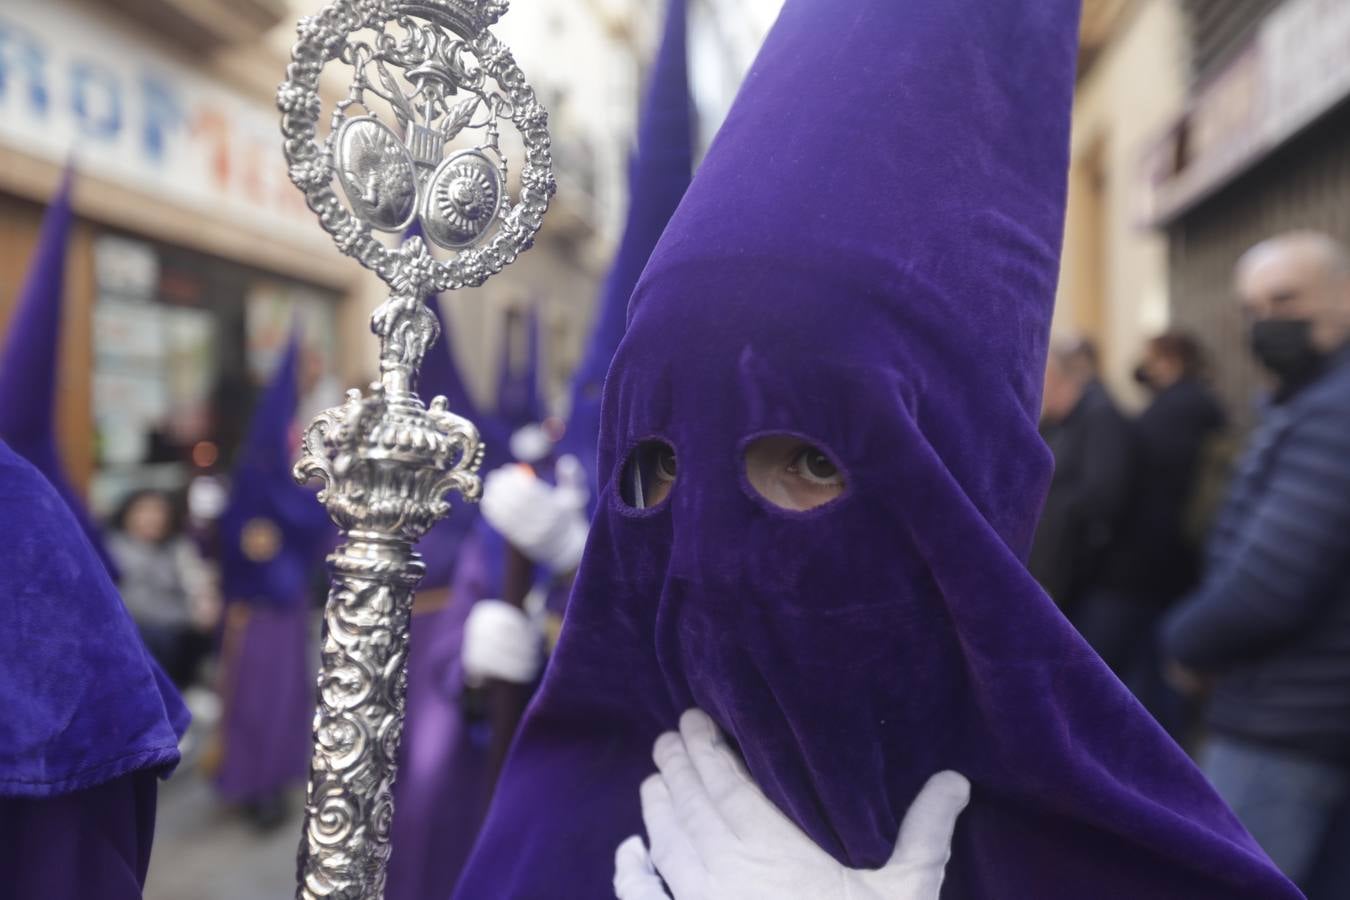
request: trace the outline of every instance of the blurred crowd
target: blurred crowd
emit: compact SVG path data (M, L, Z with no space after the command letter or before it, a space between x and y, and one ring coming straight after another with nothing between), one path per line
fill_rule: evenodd
M1157 335L1143 346L1133 375L1149 394L1138 415L1127 416L1102 380L1096 346L1088 339L1062 338L1052 343L1045 376L1042 430L1057 466L1030 560L1031 570L1083 636L1165 729L1190 752L1242 822L1286 874L1316 897L1350 897L1350 467L1350 257L1344 247L1320 232L1293 232L1273 237L1247 251L1235 268L1234 285L1247 328L1248 349L1267 377L1257 425L1248 436L1233 435L1223 406L1208 383L1204 337L1173 330Z

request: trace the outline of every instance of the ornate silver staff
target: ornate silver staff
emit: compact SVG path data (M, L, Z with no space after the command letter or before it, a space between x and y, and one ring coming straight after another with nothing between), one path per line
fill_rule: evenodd
M483 283L531 245L554 189L546 115L506 47L487 30L506 11L506 0L338 0L318 14L301 20L286 79L277 92L289 174L341 251L381 276L392 294L372 315L372 329L380 338L380 379L365 396L352 389L343 405L320 414L305 432L304 455L294 469L298 481L318 477L324 485L319 497L342 532L343 542L329 560L332 577L324 622L315 737L299 861L298 898L382 899L392 815L391 793L404 715L410 606L425 567L412 546L449 508L448 491L476 501L482 450L475 425L448 410L442 396L426 408L414 390L421 358L440 335L435 316L422 303L426 295ZM335 60L351 70L350 86L320 135L320 73ZM508 160L499 142L501 121L511 121L525 142L517 200L509 197ZM389 248L371 232L401 233L416 222L427 240L450 252L445 260L434 259L421 236Z

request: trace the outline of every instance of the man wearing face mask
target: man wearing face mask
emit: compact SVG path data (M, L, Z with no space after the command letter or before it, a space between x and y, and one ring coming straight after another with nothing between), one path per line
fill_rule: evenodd
M1276 381L1273 401L1252 438L1210 539L1203 581L1165 624L1163 639L1177 682L1195 682L1195 672L1216 678L1208 717L1213 736L1201 756L1202 767L1248 829L1286 874L1297 882L1306 880L1336 809L1350 798L1350 491L1350 258L1343 247L1322 233L1296 232L1275 237L1246 252L1237 268L1237 291L1249 319L1252 351Z

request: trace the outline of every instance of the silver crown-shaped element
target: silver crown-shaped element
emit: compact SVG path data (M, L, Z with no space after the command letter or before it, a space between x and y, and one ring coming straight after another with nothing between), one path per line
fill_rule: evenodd
M508 0L394 0L392 7L396 14L408 14L424 18L450 28L467 38L473 38L496 22L508 9Z

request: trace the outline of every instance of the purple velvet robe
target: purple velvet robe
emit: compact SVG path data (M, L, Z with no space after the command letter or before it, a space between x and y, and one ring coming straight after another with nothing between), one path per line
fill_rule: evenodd
M557 649L508 762L484 830L455 896L464 900L586 900L610 894L616 844L642 829L638 785L652 771L651 744L689 706L707 710L740 750L756 783L821 847L848 867L879 867L892 853L902 817L932 773L952 768L970 779L974 797L958 823L942 896L951 900L1026 898L1183 900L1298 897L1189 762L1062 617L1023 565L1052 465L1036 429L1063 220L1078 2L1070 0L788 0L731 112L633 293L629 327L605 384L600 451L601 497ZM845 477L843 495L809 512L787 512L756 494L744 471L745 446L762 435L793 435L826 452ZM674 448L679 471L668 499L649 509L625 503L618 480L636 446L652 439Z
M61 496L32 465L0 441L0 594L0 812L0 898L79 897L83 900L129 900L140 896L153 836L156 777L167 777L180 759L177 744L189 721L179 696L151 660L111 580L79 522Z

